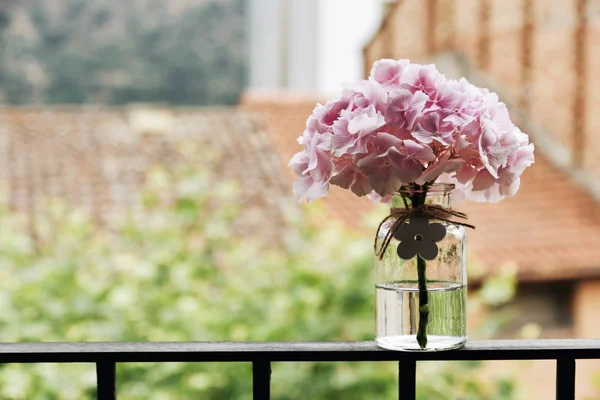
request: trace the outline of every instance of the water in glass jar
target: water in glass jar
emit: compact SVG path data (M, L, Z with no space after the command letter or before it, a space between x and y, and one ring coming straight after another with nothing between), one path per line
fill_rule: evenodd
M421 349L416 339L419 320L419 296L418 285L416 281L405 281L403 282L393 282L376 285L377 316L376 321L376 340L379 346L391 350L425 350L432 351L447 350L460 347L466 342L466 285L454 282L447 282L431 281L427 282L429 309L429 318L427 328L428 343L426 349Z

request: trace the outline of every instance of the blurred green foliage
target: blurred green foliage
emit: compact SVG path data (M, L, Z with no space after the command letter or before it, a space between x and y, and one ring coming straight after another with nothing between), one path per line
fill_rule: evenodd
M89 215L53 199L37 214L38 238L36 244L27 233L27 220L2 204L0 210L0 335L3 342L34 341L265 341L305 340L369 340L373 338L374 290L369 282L373 263L371 238L350 231L324 217L321 209L314 203L305 208L291 206L280 243L262 244L259 238L238 236L231 228L241 207L236 182L221 181L193 162L201 155L188 152L187 163L155 167L148 172L143 197L143 218L123 216L108 229L97 229ZM247 364L134 363L117 365L119 399L251 399L251 366ZM397 399L397 363L380 363L275 363L273 367L272 399ZM0 399L91 399L96 394L94 365L75 364L71 365L41 364L37 365L2 365L0 372ZM481 382L478 362L428 363L418 366L419 399L480 399L507 400L517 398L515 382L506 377ZM488 284L507 289L504 277L484 285L483 293L492 290ZM478 308L487 307L485 297L473 295ZM206 152L206 148L182 144L182 148Z

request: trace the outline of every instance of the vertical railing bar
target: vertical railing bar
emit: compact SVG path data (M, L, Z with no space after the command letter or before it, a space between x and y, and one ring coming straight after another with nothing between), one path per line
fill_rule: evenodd
M416 360L413 358L407 358L404 360L399 362L399 400L416 400Z
M116 400L116 365L114 362L104 361L100 361L96 363L97 387L97 400Z
M270 387L271 369L271 365L269 361L252 361L253 381L253 400L270 400Z
M557 358L556 379L556 400L575 400L575 390L576 362L574 358Z

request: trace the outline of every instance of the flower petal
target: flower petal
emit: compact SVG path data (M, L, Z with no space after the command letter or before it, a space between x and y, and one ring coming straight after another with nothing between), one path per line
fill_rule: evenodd
M417 91L410 100L410 104L405 113L405 118L409 129L413 128L415 122L421 113L426 103L429 99L427 95L421 91Z
M299 177L294 180L293 187L293 193L300 203L305 197L310 203L310 201L320 197L324 197L327 193L329 186L328 181L315 181L310 175L304 175L306 176Z
M380 196L384 196L395 193L402 185L404 183L395 176L391 174L390 169L386 169L388 170L383 170L381 174L375 174L367 176L368 182L372 189L376 191Z
M420 142L425 144L429 144L433 141L434 137L434 134L424 129L419 125L411 133L412 137L419 141Z
M306 173L308 173L307 169L309 160L309 154L305 151L295 153L288 164L288 166L292 168L296 175L301 176Z
M385 150L389 149L391 147L398 146L403 142L398 138L388 133L384 132L377 132L370 138L369 143L372 144L375 148Z
M386 87L390 88L398 85L403 72L407 65L409 65L409 60L402 60L382 59L376 62L375 62L371 71L370 78Z
M448 165L449 152L445 152L440 154L437 159L433 162L424 170L422 174L415 182L422 185L426 183L435 181L441 174L445 172Z
M488 189L493 186L496 180L490 173L487 169L482 169L473 180L472 189L474 191L479 191Z
M456 179L459 183L464 184L465 184L472 180L476 177L478 173L477 169L473 168L470 164L466 164L456 172Z
M388 149L387 154L388 159L392 166L393 166L397 169L401 169L403 167L403 163L407 160L407 156L406 155L401 153L397 148L393 147Z
M390 148L388 151L388 158L390 163L394 168L394 174L399 180L405 183L413 182L421 175L423 168L419 162L415 160L407 158L407 156L401 153L395 148Z
M401 169L396 170L396 173L400 180L405 183L408 183L417 181L423 171L423 167L418 161L409 159L404 161Z
M357 173L353 182L350 188L353 193L360 197L364 196L368 194L373 190L369 183L366 177L361 173Z
M409 157L414 158L425 161L431 161L435 159L435 155L431 147L423 144L418 143L412 140L404 140L404 144L406 152Z
M413 94L407 90L404 89L396 90L390 92L388 99L388 103L397 107L401 110L405 112L407 108L409 108Z
M355 177L358 171L349 163L342 165L337 165L330 180L331 184L347 189L354 183Z

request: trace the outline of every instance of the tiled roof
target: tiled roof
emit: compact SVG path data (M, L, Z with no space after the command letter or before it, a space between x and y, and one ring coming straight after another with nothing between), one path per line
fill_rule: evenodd
M513 262L517 265L519 278L527 280L564 279L577 279L589 276L600 276L600 206L589 194L574 183L538 152L536 156L536 163L526 171L522 177L521 189L516 195L497 204L461 203L455 207L468 213L470 221L476 225L476 230L469 232L469 246L474 261L487 272ZM254 111L263 115L273 144L280 154L283 162L287 162L294 153L300 149L295 139L303 132L306 119L316 103L322 99L308 97L288 99L282 94L275 96L254 96L250 94L243 99L242 109ZM332 217L340 218L352 227L359 227L361 218L374 208L365 198L359 198L348 192L333 186L329 196L322 200ZM292 174L288 173L289 179L291 185Z
M0 107L0 185L7 190L12 207L33 215L45 197L58 197L89 210L100 223L110 223L112 217L128 210L139 216L138 204L143 176L152 164L175 162L181 155L176 145L178 141L189 140L212 144L222 152L222 162L208 166L220 177L233 179L240 183L240 198L246 206L236 221L239 232L259 233L268 240L280 237L274 226L281 226L284 217L278 204L292 202L287 180L282 176L280 163L258 122L250 116L235 110L176 109L158 108L124 108L118 109L74 107L62 108Z

